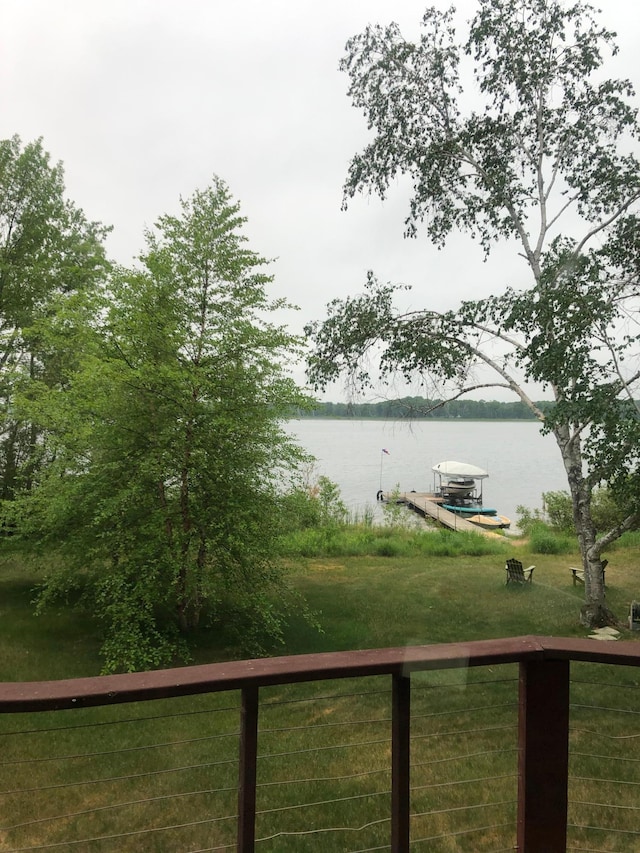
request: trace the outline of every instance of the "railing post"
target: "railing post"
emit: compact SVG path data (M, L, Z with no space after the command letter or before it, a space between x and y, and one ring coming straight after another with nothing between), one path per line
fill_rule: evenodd
M409 829L410 809L410 693L411 683L409 677L394 674L392 688L392 786L391 809L391 853L408 853L410 833Z
M563 660L537 661L520 663L519 714L518 853L566 853L569 713L569 662Z
M238 853L254 853L255 847L256 787L257 775L257 768L258 716L259 702L258 687L249 686L242 689L241 721L239 767L238 813L237 848Z

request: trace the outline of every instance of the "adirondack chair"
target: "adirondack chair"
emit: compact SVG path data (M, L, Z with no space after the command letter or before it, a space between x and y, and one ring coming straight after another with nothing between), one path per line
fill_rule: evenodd
M584 570L581 566L580 568L571 567L573 582L574 586L580 583L584 585L585 582L584 577ZM603 585L605 585L605 570L609 560L605 559L601 561L602 573Z
M532 584L532 577L535 566L533 565L525 569L520 561L510 557L506 562L505 568L507 573L506 584L513 583L523 584L527 582Z

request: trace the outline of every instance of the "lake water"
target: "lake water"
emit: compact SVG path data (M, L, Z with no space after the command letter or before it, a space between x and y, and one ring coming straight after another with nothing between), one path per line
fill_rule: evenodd
M298 438L299 444L318 460L314 474L326 476L339 486L342 498L350 510L361 514L367 506L380 514L380 507L376 505L376 493L380 488L391 492L397 485L401 491L431 491L434 486L433 465L446 460L471 463L488 471L490 477L483 481L484 504L509 517L515 528L518 504L533 509L542 507L542 492L568 489L558 447L553 436L541 435L539 423L531 421L387 421L368 419L303 419L289 422L289 431Z

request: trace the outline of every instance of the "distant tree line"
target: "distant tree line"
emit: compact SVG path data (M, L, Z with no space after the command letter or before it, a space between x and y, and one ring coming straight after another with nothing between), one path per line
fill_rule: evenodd
M463 399L453 401L433 400L417 397L404 397L396 400L385 400L373 403L318 402L314 410L297 412L296 417L327 418L341 418L345 417L399 419L405 418L420 419L461 419L478 420L483 419L536 420L535 415L522 401L508 402ZM553 404L547 400L535 404L543 411L550 409Z

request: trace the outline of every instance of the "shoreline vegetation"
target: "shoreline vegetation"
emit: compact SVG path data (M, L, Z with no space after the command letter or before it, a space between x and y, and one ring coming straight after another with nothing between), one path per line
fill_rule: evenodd
M464 399L451 401L418 397L404 397L399 399L360 403L350 402L317 402L312 410L296 409L294 417L302 419L311 418L333 418L423 419L444 420L457 419L480 420L536 420L531 410L520 401L507 402L501 401L469 400ZM540 401L535 404L543 412L548 412L553 406L552 401Z

